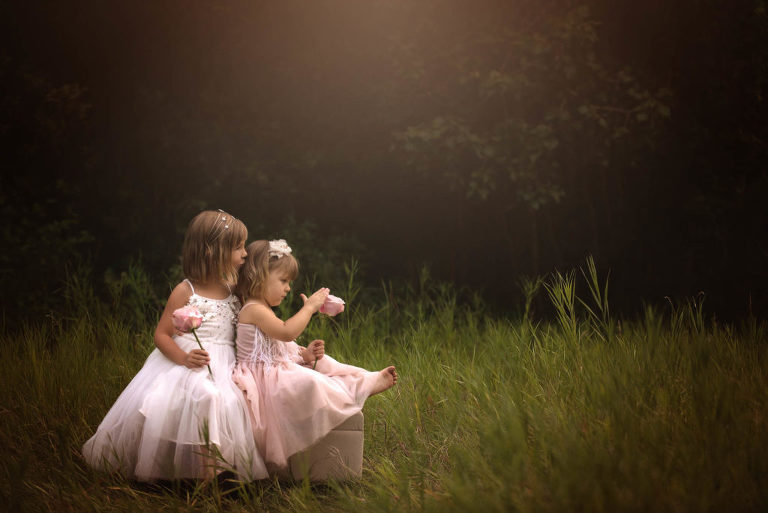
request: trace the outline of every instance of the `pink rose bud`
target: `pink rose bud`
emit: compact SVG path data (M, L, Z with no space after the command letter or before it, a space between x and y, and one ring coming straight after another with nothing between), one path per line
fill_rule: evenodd
M175 328L181 332L185 333L198 328L202 325L203 317L201 313L194 306L185 306L174 311L172 315Z
M319 312L330 316L334 316L344 311L345 306L345 302L340 298L329 294L326 299L324 303L319 310Z

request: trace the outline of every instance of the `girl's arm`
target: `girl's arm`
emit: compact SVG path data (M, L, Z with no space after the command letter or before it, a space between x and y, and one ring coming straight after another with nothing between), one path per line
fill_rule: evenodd
M154 341L157 347L165 356L176 364L183 365L189 368L197 368L208 364L210 359L207 352L199 349L193 349L188 353L181 349L172 338L176 330L173 324L172 315L175 310L184 306L192 295L189 286L183 282L176 286L170 295L155 331L154 337Z
M313 314L319 310L329 293L329 288L318 289L311 297L307 298L302 294L304 305L298 312L286 321L279 319L269 307L261 302L255 303L253 307L241 311L239 321L256 326L267 335L272 338L283 341L291 341L296 339L304 330L308 324Z

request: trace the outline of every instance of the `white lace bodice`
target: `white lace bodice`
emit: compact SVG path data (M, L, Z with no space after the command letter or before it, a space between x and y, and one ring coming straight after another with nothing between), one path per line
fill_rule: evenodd
M225 344L234 346L235 332L235 327L240 307L240 303L236 296L232 295L224 299L211 299L196 294L191 284L186 280L193 292L188 301L187 305L196 307L203 316L203 321L200 327L195 330L200 341L204 345L208 343ZM177 337L195 341L193 333L186 333Z

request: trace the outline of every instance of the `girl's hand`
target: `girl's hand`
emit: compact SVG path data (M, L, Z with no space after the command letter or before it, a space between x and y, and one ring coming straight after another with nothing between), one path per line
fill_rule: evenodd
M210 358L207 352L199 349L193 349L187 353L184 360L183 365L188 368L193 369L202 367L210 363Z
M312 341L302 352L302 356L305 363L311 363L318 360L322 358L324 354L324 341L318 339Z
M301 294L301 297L304 302L304 306L307 306L312 309L313 313L318 311L325 301L330 291L330 288L322 288L318 290L308 298L303 294Z

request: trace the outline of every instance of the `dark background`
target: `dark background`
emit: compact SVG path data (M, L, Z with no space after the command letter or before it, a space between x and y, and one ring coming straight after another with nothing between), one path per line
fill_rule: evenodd
M88 266L97 281L138 261L154 277L174 276L185 225L202 208L223 208L247 222L251 238L286 237L307 269L321 274L338 272L351 254L361 259L361 279L374 287L382 280L413 281L425 263L434 277L483 294L492 306L504 311L520 302L519 277L572 268L593 254L603 275L610 269L614 309L629 314L646 303L663 304L665 295L679 301L705 291L707 309L726 319L765 314L768 303L768 157L768 9L766 1L491 0L138 1L0 1L2 24L0 122L2 153L0 266L4 319L18 319L56 307L61 284L74 265Z

